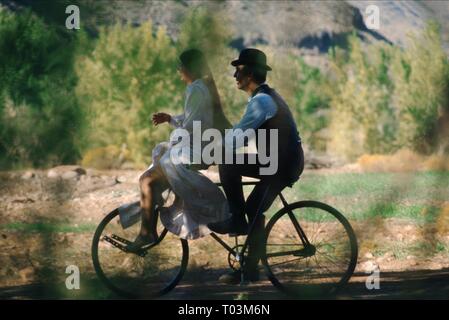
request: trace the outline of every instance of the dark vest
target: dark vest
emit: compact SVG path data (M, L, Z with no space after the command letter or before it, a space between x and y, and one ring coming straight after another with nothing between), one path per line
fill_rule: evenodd
M278 171L277 175L286 180L288 184L295 182L299 178L299 174L302 172L303 158L301 140L297 127L289 107L283 99L275 90L265 84L258 87L253 93L253 97L259 93L263 93L267 94L273 99L277 106L277 111L274 117L270 118L261 125L258 129L267 129L267 145L268 151L270 150L269 131L271 129L278 129ZM257 140L257 146L259 145Z

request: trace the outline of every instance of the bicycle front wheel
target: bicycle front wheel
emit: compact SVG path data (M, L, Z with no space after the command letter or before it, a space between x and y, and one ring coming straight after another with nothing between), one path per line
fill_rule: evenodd
M263 257L262 261L269 279L275 286L288 295L298 298L327 298L336 293L338 289L348 282L354 271L357 261L358 248L356 238L352 227L342 214L330 206L316 201L301 201L289 205L278 212L271 218L266 228L266 253Z
M145 256L141 256L121 250L120 246L126 245L125 241L133 241L139 232L140 222L125 230L120 226L118 209L115 209L104 218L99 225L94 235L92 245L92 254L93 264L98 277L109 289L121 296L129 298L154 298L165 294L174 288L182 277L186 269L188 261L188 245L186 240L181 239L166 231L160 223L158 229L160 236L160 242L147 250Z

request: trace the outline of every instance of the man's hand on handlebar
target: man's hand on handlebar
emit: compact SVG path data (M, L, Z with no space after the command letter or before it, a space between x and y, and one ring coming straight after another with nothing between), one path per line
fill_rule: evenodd
M160 112L162 113L157 113L153 114L152 119L154 125L156 125L156 126L165 122L169 122L171 120L171 116L169 114Z

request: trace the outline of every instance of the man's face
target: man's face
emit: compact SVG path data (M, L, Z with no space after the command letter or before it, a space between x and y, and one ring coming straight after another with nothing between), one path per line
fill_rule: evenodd
M250 76L245 72L244 67L243 65L238 65L237 67L236 65L236 70L234 74L234 77L236 80L237 87L242 90L246 90L246 89L249 85L251 80Z

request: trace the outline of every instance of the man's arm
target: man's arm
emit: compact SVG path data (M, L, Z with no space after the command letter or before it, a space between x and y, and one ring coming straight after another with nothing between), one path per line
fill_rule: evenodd
M244 136L245 130L250 129L257 129L266 121L271 118L275 115L277 111L277 107L275 103L272 98L267 94L257 96L250 101L247 106L245 113L243 117L239 123L233 127L233 132L229 131L225 137L225 144L230 147L230 143L234 146L233 149L243 147L243 145L236 145L236 143L242 142L245 140L238 137Z

